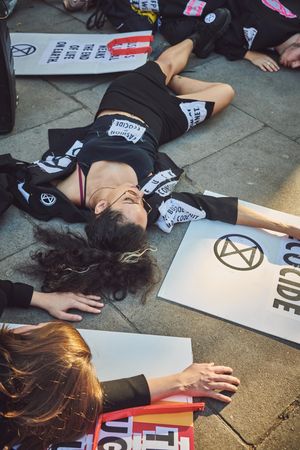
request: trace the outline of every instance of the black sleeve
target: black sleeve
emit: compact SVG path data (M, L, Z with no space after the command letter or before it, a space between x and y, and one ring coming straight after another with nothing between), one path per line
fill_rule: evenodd
M18 307L22 307L26 308L30 306L31 301L33 292L33 287L29 285L22 283L14 283L10 281L6 280L0 280L0 315L1 315L5 307L9 306Z
M133 407L147 405L151 403L151 399L148 384L144 375L139 375L134 377L104 382L102 382L103 396L103 411L106 412Z
M194 207L200 210L204 210L206 214L206 218L210 220L217 220L228 223L235 224L237 220L238 198L236 197L217 197L201 194L195 194L184 192L179 193L173 193L171 198L177 199Z
M247 24L247 18L243 17L238 18L234 18L231 23L229 28L221 38L216 41L215 46L215 51L223 55L230 60L234 60L243 59L245 55L248 50L248 46L244 35L243 26L244 19Z

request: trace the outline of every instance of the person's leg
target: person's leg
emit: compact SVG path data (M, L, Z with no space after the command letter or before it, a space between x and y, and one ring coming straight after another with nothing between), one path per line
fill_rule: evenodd
M214 106L212 115L214 115L222 110L230 104L234 96L234 89L229 85L224 83L212 82L208 82L175 75L170 81L168 86L176 93L178 98L214 102Z
M155 62L159 65L162 71L166 76L166 84L168 85L173 76L181 72L185 67L192 52L193 48L193 41L190 39L185 39L185 40L169 48L162 53Z
M206 57L213 49L215 40L221 37L228 27L231 19L230 12L225 8L223 9L218 9L213 13L208 14L199 24L197 27L197 31L181 42L169 48L160 55L156 62L160 67L162 71L166 76L166 84L168 84L172 77L182 71L185 67L188 61L190 55L193 51L198 57Z
M179 96L189 94L191 94L202 91L206 89L214 86L220 84L216 82L209 82L193 79L180 75L174 75L168 84L168 86L173 92Z
M197 92L191 93L184 95L179 95L178 98L196 100L203 101L214 102L213 113L212 111L212 116L218 113L227 107L231 102L234 96L234 92L233 88L229 85L224 83L216 83L212 86Z

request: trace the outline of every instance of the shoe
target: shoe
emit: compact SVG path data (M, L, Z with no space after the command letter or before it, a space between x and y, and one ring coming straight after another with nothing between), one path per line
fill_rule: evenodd
M90 7L95 6L96 0L63 0L63 4L66 10L71 11L88 10Z
M213 50L215 41L221 37L225 33L229 26L231 21L231 15L229 10L225 8L218 8L213 12L206 15L203 20L199 23L197 27L197 31L189 37L194 43L193 51L197 57L202 58L206 58Z

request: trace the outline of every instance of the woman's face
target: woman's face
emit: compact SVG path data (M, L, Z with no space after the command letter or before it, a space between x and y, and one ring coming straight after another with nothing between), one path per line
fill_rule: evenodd
M280 59L280 63L286 67L294 69L300 67L300 34L295 37L294 42L291 43L284 51L281 55Z
M146 229L147 223L147 213L144 207L143 196L143 192L131 184L125 183L117 186L104 188L101 194L102 199L96 204L95 213L97 214L103 211L106 207L110 206L111 210L119 212L126 218L128 222L133 223L140 226L144 229Z
M15 328L11 329L11 331L15 334L22 334L31 331L35 329L41 328L49 323L50 322L45 322L47 323L40 323L36 325L25 325Z

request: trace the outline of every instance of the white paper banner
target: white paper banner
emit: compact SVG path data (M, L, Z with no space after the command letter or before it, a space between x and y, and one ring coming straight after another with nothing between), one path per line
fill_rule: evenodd
M281 338L300 343L300 241L286 237L281 234L243 226L236 226L216 221L202 220L191 223L173 261L159 292L159 296L166 299ZM243 202L251 208L276 220L300 226L300 218L291 215ZM206 194L218 196L218 194L206 192Z
M112 56L110 52L107 48L108 43L117 38L122 38L133 36L142 36L151 37L152 31L144 31L131 33L113 34L106 35L102 34L57 34L35 33L11 33L11 45L16 75L63 75L86 74L96 74L118 72L132 70L144 64L147 59L147 53L116 56ZM146 42L134 42L121 44L117 47L122 49L129 48L145 47L150 44Z

